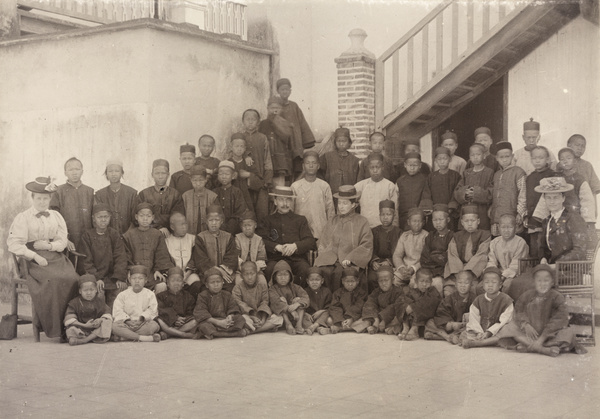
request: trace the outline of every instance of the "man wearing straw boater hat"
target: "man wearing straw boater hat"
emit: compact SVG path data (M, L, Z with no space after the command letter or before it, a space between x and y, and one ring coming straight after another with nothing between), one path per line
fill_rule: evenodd
M316 243L305 217L293 213L293 206L295 195L291 187L281 186L276 186L269 195L274 197L276 211L265 218L257 232L262 237L266 247L268 263L265 272L266 279L270 279L275 265L278 261L284 260L291 265L296 282L303 287L308 274L309 266L307 252L311 250L316 250Z

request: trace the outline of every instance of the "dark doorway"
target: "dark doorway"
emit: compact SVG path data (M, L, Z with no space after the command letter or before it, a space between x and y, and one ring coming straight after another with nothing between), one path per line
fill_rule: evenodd
M501 141L505 136L505 123L506 117L505 94L506 89L505 85L507 76L505 75L485 90L469 103L437 127L432 134L435 147L439 146L441 142L440 137L447 129L455 132L458 138L458 150L454 153L468 161L469 153L469 146L473 143L474 139L473 133L476 128L483 126L487 126L491 130L494 143Z

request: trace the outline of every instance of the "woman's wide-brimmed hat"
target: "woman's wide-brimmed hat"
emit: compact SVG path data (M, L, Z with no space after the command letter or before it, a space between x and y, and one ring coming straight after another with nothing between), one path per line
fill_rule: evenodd
M49 194L54 192L57 190L57 186L52 182L51 177L37 177L34 181L26 184L26 189L31 192L45 194Z
M535 192L542 193L562 193L570 191L574 189L573 185L566 182L565 178L561 177L549 177L541 180L539 185L534 188Z
M274 191L268 194L271 196L277 197L296 198L295 194L291 187L283 186L277 186L272 190Z
M341 186L340 186L337 193L333 194L333 197L339 199L356 199L360 196L357 192L354 186L350 185L343 185Z

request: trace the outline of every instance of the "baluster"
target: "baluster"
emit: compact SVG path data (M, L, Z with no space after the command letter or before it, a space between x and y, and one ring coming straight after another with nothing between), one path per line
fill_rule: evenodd
M473 44L474 32L474 5L472 0L469 0L467 4L467 48L468 48Z
M436 18L436 73L441 73L443 66L443 13L440 13Z
M504 2L500 2L499 7L499 20L501 20L505 17L506 13L506 6Z
M453 1L452 6L452 42L451 63L455 62L458 57L458 3Z
M399 50L396 50L392 56L392 109L397 109L399 105Z
M414 66L414 37L411 37L407 44L407 100L413 97L413 93Z
M483 7L483 11L482 9L483 15L482 32L482 36L483 36L489 31L490 15L490 8L489 3L485 2L484 1Z
M422 32L422 68L421 87L427 86L429 75L428 76L429 47L429 25L424 25Z

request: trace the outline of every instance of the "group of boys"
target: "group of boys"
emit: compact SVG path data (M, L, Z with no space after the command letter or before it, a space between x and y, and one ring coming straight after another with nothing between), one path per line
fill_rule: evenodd
M459 143L455 134L447 131L435 153L433 172L421 159L418 142L408 141L402 163L396 166L384 153L385 136L377 131L370 136L371 153L361 161L350 152L350 130L341 127L334 134L335 150L321 155L309 149L315 141L298 106L288 99L292 84L284 78L276 83L280 96L269 99L267 118L261 122L259 112L250 108L241 116L245 131L231 135L228 160L214 158L215 138L204 134L198 141L199 157L193 144L180 146L182 170L171 175L169 161L157 159L151 169L155 184L139 192L121 183L123 164L118 160L108 160L105 175L111 184L97 193L81 183L82 163L74 157L65 163L66 185L60 185L51 205L64 216L69 232L69 248L86 255L80 259L80 296L71 302L64 321L71 344L100 341L124 339L157 341L172 336L186 338L240 336L284 327L289 334L326 334L347 331L396 334L402 340L442 338L466 348L497 343L498 331L517 319L509 293L511 280L518 274L518 259L536 254L542 241L540 220L548 214L534 188L543 178L561 176L578 187L570 202L592 226L595 218L595 196L600 190L600 183L590 164L580 158L585 150L585 138L574 134L559 154L559 167L550 151L539 145L539 124L531 120L524 124L525 149L513 153L510 142L493 143L489 128L477 128L467 162L454 154ZM545 349L551 337L542 327L548 319L535 323ZM524 350L544 352L529 341L515 339ZM552 315L563 316L567 312L552 305ZM572 339L558 345L572 350L576 342ZM540 295L550 292L537 284L540 268L535 288Z

